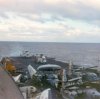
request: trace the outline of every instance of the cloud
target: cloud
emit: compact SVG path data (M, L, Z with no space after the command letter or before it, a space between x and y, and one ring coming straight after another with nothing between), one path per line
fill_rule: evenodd
M76 1L72 0L0 0L0 4L1 12L4 11L14 11L24 13L35 13L41 15L39 14L47 13L51 14L55 16L56 15L65 17L75 19L83 19L87 20L91 19L95 20L96 19L100 19L100 13L99 15L100 8L100 4L99 0L74 0Z
M92 42L92 38L94 37L94 41L99 41L100 33L99 35L100 29L100 22L99 24L100 18L100 13L99 15L100 9L100 4L99 0L74 0L0 0L0 40L8 40L35 41L58 41L63 42L68 41L72 42L76 41L87 42Z
M56 16L53 22L52 19L52 17L48 15L47 14L44 18L43 15L39 16L34 14L28 14L29 17L25 17L26 16L24 13L24 15L17 13L9 12L5 14L8 18L6 19L2 17L0 17L1 20L3 20L0 24L0 33L1 37L0 40L8 40L25 41L49 41L53 42L55 41L59 42L76 41L83 41L87 38L95 37L97 35L99 38L100 36L99 31L100 31L99 27L95 26L96 25L91 25L87 23L79 21L63 18L59 19L59 15L57 19ZM50 21L45 21L43 22L38 20L39 19L44 20L48 20ZM30 17L33 18L30 20L29 16ZM58 19L60 20L55 20ZM34 17L35 16L37 17ZM5 38L2 38L3 37Z

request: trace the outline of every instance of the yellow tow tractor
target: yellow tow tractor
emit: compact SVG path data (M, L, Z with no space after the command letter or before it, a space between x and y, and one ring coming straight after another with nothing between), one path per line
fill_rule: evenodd
M11 73L14 73L16 70L16 68L13 64L12 60L11 59L6 57L7 58L3 58L1 61L2 65L3 63L3 68L7 71Z

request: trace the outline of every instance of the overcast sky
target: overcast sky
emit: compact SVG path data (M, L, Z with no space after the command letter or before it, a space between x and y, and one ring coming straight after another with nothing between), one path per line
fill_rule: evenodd
M48 42L95 42L100 43L100 0L0 0L0 41L29 41Z

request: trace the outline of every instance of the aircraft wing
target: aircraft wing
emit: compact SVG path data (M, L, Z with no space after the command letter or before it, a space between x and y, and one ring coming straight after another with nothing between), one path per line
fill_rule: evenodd
M52 99L52 96L50 94L51 89L49 88L45 90L41 93L41 94L39 99Z
M76 81L82 79L82 77L78 77L76 78L75 78L68 80L69 82Z
M35 75L37 71L30 65L28 67L28 71L31 78L34 76L32 75Z
M20 81L20 77L21 79L22 74L17 75L19 76L13 77L14 81L19 83Z

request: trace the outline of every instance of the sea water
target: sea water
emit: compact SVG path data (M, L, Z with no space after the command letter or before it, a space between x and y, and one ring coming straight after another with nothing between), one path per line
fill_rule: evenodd
M22 52L23 51L30 51L30 53L37 54L42 54L40 53L47 55L45 56L56 58L54 59L62 61L66 62L69 62L70 60L74 63L72 64L83 65L92 66L96 65L96 66L100 65L99 63L100 59L100 44L98 43L55 43L51 42L53 43L45 42L0 42L0 58L4 57L15 56L19 56Z

